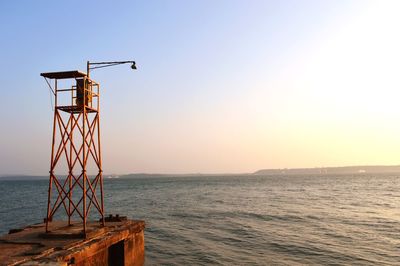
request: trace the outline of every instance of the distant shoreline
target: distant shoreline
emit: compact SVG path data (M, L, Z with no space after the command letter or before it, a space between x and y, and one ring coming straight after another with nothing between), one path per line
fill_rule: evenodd
M377 165L375 166L354 166L332 167L327 167L305 168L298 168L276 169L262 169L255 172L254 175L287 175L310 174L317 174L321 175L328 174L366 174L389 173L400 173L400 165L386 166Z
M371 166L354 166L332 167L299 168L262 169L252 173L223 173L219 174L211 173L198 173L176 174L144 173L136 173L116 175L114 174L105 174L104 179L119 179L155 177L181 177L202 176L206 177L215 176L258 176L267 175L269 176L274 175L278 176L289 175L323 175L346 174L390 174L400 174L400 165L386 166L379 165ZM0 180L47 180L49 176L39 175L33 176L27 175L0 175Z

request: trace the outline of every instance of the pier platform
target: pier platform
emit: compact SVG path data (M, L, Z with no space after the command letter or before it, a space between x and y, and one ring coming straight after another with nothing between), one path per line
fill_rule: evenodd
M87 229L86 234L82 233L82 223L74 223L70 227L67 222L59 221L55 221L51 222L50 232L45 234L45 224L37 224L18 229L10 230L9 234L0 237L0 265L53 265L72 266L91 265L95 266L100 265L124 265L135 266L144 264L144 231L145 225L144 221L131 220L109 219L104 227L98 222L91 222L87 224Z

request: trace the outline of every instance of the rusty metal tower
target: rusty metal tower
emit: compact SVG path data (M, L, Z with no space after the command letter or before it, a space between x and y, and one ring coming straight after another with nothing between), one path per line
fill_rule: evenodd
M100 122L100 84L89 78L90 70L127 63L132 64L132 69L137 69L134 61L101 62L95 63L87 61L87 73L76 71L49 72L40 74L46 81L54 97L54 110L52 143L50 165L46 224L46 232L50 231L49 224L58 210L63 207L68 218L68 224L72 226L72 216L77 216L81 219L83 226L83 233L86 234L87 221L91 208L95 208L100 216L101 224L105 226L105 218L103 184L103 173L101 151ZM88 170L93 171L90 175Z

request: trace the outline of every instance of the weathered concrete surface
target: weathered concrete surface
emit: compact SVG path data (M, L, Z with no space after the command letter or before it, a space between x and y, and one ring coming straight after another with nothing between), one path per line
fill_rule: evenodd
M43 224L32 225L22 229L21 231L0 237L0 265L91 265L144 265L144 233L145 223L142 221L127 220L118 222L107 222L105 227L100 226L98 222L89 223L86 238L81 232L82 224L76 223L69 227L66 222L52 222L50 228L51 232L46 234Z

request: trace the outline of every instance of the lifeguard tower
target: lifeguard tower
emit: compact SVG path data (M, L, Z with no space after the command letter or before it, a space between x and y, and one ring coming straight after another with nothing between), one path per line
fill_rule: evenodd
M87 63L87 72L71 71L41 73L50 87L54 97L54 115L47 210L47 214L44 223L38 223L20 228L11 229L7 235L0 236L0 265L7 265L123 265L127 266L144 265L145 256L144 239L145 221L135 220L117 214L105 216L103 186L103 174L101 152L100 123L100 85L89 77L89 71L98 68L127 63L132 63L132 69L136 69L134 61L111 62ZM93 215L89 215L91 209L95 209L100 219L94 219ZM57 211L64 209L65 213Z
M46 81L54 96L54 109L53 128L48 195L46 226L46 232L50 232L50 223L59 209L64 209L68 220L68 225L72 225L74 216L79 217L83 225L83 233L86 234L86 224L91 209L95 209L100 217L101 225L105 225L104 197L103 188L103 175L101 151L100 124L100 84L89 78L90 70L94 69L128 63L132 64L132 69L136 69L135 61L102 62L94 63L87 61L87 73L76 70L72 71L50 72L40 74Z

